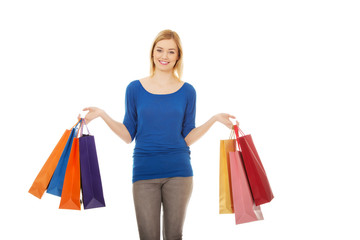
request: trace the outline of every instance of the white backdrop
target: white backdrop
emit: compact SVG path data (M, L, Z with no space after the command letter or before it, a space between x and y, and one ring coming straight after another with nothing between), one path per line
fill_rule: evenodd
M196 125L200 126L216 113L225 112L236 115L244 132L252 135L269 178L275 197L272 202L262 206L265 221L235 225L234 215L218 215L219 140L228 138L230 131L220 123L215 123L208 133L191 147L191 155L194 172L194 188L184 228L184 239L314 239L318 238L359 239L359 178L356 164L359 160L359 101L360 58L359 5L354 1L221 1L166 1L12 1L0 2L1 158L0 178L1 190L1 239L18 239L25 236L40 239L98 239L105 236L109 239L138 239L135 213L132 200L132 154L135 142L127 145L111 131L100 118L89 124L90 131L95 135L107 208L77 211L58 209L60 198L45 194L41 201L27 192L39 171L65 130L75 124L77 116L85 106L95 106L105 109L110 116L119 121L123 121L125 89L130 81L148 76L150 46L157 33L164 29L173 29L180 35L184 50L184 81L191 83L197 91L197 108Z

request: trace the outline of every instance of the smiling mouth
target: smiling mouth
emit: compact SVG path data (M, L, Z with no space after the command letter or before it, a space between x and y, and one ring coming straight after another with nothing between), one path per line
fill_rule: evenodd
M160 61L159 59L160 64L165 65L169 64L169 62L164 61Z

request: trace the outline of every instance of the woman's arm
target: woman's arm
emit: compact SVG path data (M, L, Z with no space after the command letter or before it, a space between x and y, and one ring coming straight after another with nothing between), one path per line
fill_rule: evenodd
M225 113L219 113L210 118L207 122L202 125L198 127L193 129L185 138L185 141L187 144L189 146L195 142L203 136L210 128L216 121L223 123L226 126L231 129L233 125L229 118L234 118L235 120L235 117L229 114ZM236 120L237 124L239 123Z
M116 134L123 140L128 144L130 144L132 141L131 136L126 127L123 123L115 121L104 111L103 110L100 114L100 116L115 134Z
M123 123L113 120L104 110L94 107L91 107L83 109L83 111L90 111L85 115L85 120L87 124L94 119L98 117L101 117L114 133L118 135L122 140L129 144L132 141L131 136L125 125Z

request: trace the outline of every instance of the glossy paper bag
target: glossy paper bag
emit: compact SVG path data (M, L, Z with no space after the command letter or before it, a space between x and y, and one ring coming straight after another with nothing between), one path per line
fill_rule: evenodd
M248 181L240 152L236 151L237 152L229 152L230 160L232 191L233 203L235 215L236 224L246 223L259 220L263 220L263 217L260 206L256 206L253 199Z
M47 188L52 177L59 160L68 140L71 131L69 130L65 130L65 131L61 138L47 160L38 174L31 187L28 192L40 199Z
M59 209L66 209L81 210L80 195L80 168L79 145L79 138L74 138L73 140L65 175L64 180L62 191L60 204Z
M80 122L80 120L74 128L72 128L72 129L69 137L63 152L58 163L51 180L47 189L47 193L49 193L60 197L62 192L63 184L64 179L67 165L74 137L78 134L77 133L78 129L76 127Z
M222 214L234 213L231 191L231 180L230 163L229 152L233 152L236 151L236 139L229 139L227 140L220 140L220 167L219 190L219 213Z
M84 209L96 208L101 207L105 207L105 203L103 193L100 171L99 167L94 136L90 135L84 135L79 138L80 159L81 173L81 177ZM84 122L86 127L85 120Z
M257 206L271 201L274 197L266 174L265 170L256 149L252 139L251 135L245 135L235 124L234 129L237 137L237 141L242 154L244 164L251 190L254 201ZM242 136L239 136L239 132L240 132Z

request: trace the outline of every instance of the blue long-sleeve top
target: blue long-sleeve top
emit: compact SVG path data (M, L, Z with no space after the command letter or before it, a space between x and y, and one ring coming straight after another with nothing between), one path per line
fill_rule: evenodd
M186 177L193 176L193 172L190 160L190 156L191 152L184 139L191 130L195 128L196 102L196 92L194 87L190 84L186 82L175 92L168 94L154 94L149 92L144 88L139 80L134 80L127 85L125 97L125 114L123 122L131 136L131 141L135 140L135 145L133 155L133 175L132 182L149 179L175 177Z

